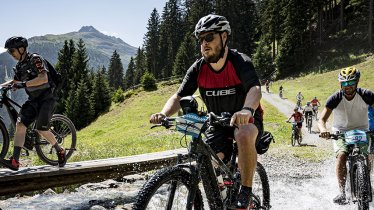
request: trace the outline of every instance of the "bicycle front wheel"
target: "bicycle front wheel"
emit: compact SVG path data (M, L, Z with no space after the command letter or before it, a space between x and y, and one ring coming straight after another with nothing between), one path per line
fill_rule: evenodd
M74 151L76 146L76 129L74 125L70 119L63 115L58 114L54 114L51 119L50 124L50 131L54 134L58 144L66 150L66 158L69 159ZM41 137L35 145L36 151L40 159L46 163L54 166L58 164L58 159L56 151L50 143L45 139Z
M294 146L295 146L296 142L296 135L295 131L292 131L291 140L291 145Z
M253 193L260 198L262 207L265 207L265 209L270 209L270 188L267 174L265 169L261 163L257 162L256 172L255 174L253 186Z
M5 125L3 121L0 120L0 158L4 159L8 151L9 147L10 140L9 139L9 134Z
M155 174L147 181L139 192L136 201L133 206L133 210L142 210L175 209L185 209L188 202L187 198L191 195L193 186L191 182L192 178L191 174L187 171L181 168L177 167L168 168L162 169ZM200 190L196 188L194 201L193 202L193 209L199 210L203 208L203 202Z
M360 210L368 210L369 208L369 203L370 197L369 199L370 194L368 180L368 176L369 176L367 167L362 160L360 160L356 163L356 167L354 173L354 192L357 200L358 208Z

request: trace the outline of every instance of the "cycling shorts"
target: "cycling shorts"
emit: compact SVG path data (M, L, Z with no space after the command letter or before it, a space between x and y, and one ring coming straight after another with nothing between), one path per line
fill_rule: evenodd
M307 117L309 115L313 115L313 111L305 111L305 116Z
M234 132L235 128L223 127L216 126L214 131L207 130L205 134L206 134L206 141L216 154L222 152L224 155L223 163L227 163L231 158L233 150L233 146ZM258 130L258 134L256 139L256 143L260 139L263 133L263 125L262 121L258 120L255 120L254 124L257 128Z
M49 123L52 117L54 111L57 104L57 101L53 98L49 98L41 101L32 100L28 100L23 104L19 114L18 121L22 122L27 128L32 122L36 121L36 129L39 130L45 131L49 129Z
M337 157L340 152L344 152L344 153L348 154L349 150L348 151L348 146L343 139L339 139L337 140L333 140L333 144L334 150L336 157ZM361 144L360 146L360 150L363 151L364 154L368 154L368 149L369 145L367 144Z

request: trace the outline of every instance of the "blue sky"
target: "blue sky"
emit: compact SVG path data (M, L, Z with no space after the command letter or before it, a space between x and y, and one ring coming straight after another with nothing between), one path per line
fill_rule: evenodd
M127 43L135 47L140 47L143 43L143 38L146 31L148 20L153 9L156 8L160 16L167 0L10 0L0 2L0 52L4 51L3 47L6 39L12 36L23 36L27 38L49 34L62 34L79 30L83 26L91 25L103 33L120 38Z

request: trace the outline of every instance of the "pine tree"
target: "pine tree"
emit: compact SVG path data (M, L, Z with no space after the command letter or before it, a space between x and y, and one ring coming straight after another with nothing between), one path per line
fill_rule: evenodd
M73 119L72 120L76 128L79 130L87 126L93 119L94 113L94 109L91 96L90 94L87 94L88 90L87 85L84 79L83 79L78 83L78 87L76 91L76 97L75 95L76 101L79 103L73 103L76 107L72 109L77 111L76 112L77 118Z
M141 78L145 72L147 68L146 67L146 59L144 49L143 49L139 47L135 58L134 60L135 60L134 78L133 83L135 85L137 85L141 83ZM156 58L159 59L161 58Z
M273 74L275 70L275 66L273 64L271 52L270 48L267 44L265 40L261 40L258 45L256 49L256 51L253 57L253 63L256 70L259 75L260 78L265 79L270 79L271 75Z
M185 23L182 19L182 14L180 8L180 2L177 0L169 0L164 8L162 15L162 22L160 26L160 66L161 72L155 73L156 78L164 77L168 77L172 75L173 63L178 49L183 39L185 32Z
M308 5L304 1L300 0L289 0L288 4L283 8L283 12L285 16L284 24L282 25L283 29L283 37L281 41L279 55L276 60L276 63L279 70L279 76L281 77L290 75L296 73L300 72L304 59L305 59L304 50L305 45L303 37L305 29L307 28L307 19L306 17Z
M88 71L88 57L85 46L84 42L81 38L77 44L77 48L73 58L73 64L72 68L73 70L73 74L72 81L76 83L83 79L86 81L87 81Z
M111 57L108 71L109 81L109 86L114 89L123 88L123 66L119 55L116 50L113 53L112 57Z
M147 32L145 35L144 39L144 43L145 55L147 63L147 68L152 74L156 74L157 69L158 65L158 56L159 50L158 45L159 47L160 34L159 30L160 24L159 15L156 9L154 9L151 14L151 16L149 20L148 21ZM139 75L141 76L137 79L136 83L140 83L140 77L143 75ZM138 50L138 55L140 55L139 53L140 47Z
M68 41L66 40L65 40L63 48L59 51L58 56L58 60L56 66L56 71L60 72L62 76L62 82L61 89L58 96L59 96L59 102L55 112L58 113L63 113L65 110L65 104L70 90L69 81L73 77L72 66L73 57L75 50L74 44L73 40L70 40L70 46Z
M131 88L134 84L134 74L135 66L133 57L131 57L128 66L125 76L124 80L125 88L124 88L125 90Z
M173 67L173 76L182 76L186 73L188 69L196 59L195 52L195 43L194 38L189 35L191 34L186 34L184 40L181 45L178 51Z
M110 90L108 82L105 75L105 69L103 66L100 71L100 69L99 69L96 74L93 86L93 92L92 96L94 103L94 116L95 118L99 116L99 114L103 113L108 111L111 104Z

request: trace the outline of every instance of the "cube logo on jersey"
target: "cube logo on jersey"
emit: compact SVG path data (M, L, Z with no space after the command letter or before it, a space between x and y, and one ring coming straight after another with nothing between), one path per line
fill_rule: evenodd
M210 90L206 91L206 96L219 96L234 95L236 94L236 89L234 88L230 88L232 89L216 90Z

